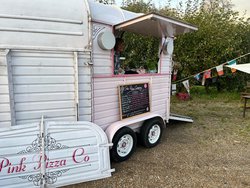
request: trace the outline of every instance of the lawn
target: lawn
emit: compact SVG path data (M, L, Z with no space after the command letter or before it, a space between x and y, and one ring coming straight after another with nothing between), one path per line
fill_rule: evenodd
M210 94L206 94L203 89L196 89L191 90L192 99L187 101L181 101L172 96L171 108L171 112L190 116L194 119L194 123L171 122L164 131L160 144L154 148L148 149L138 146L136 153L127 161L122 163L112 163L112 167L116 169L116 171L111 178L69 186L71 188L97 187L103 188L134 187L156 187L160 188L171 187L231 187L250 187L250 110L246 112L246 118L242 117L242 111L243 101L241 101L239 93L218 93L213 90Z
M208 95L205 91L204 87L196 87L191 90L192 96L190 100L186 101L181 101L174 97L172 97L171 106L171 112L176 112L180 114L185 114L194 118L194 122L191 127L193 128L197 127L199 130L206 129L204 133L208 136L209 131L216 136L220 136L225 137L231 140L232 135L234 139L238 138L237 139L250 142L250 110L246 110L246 116L247 117L243 118L243 101L240 96L240 93L235 92L231 93L227 92L218 92L213 88ZM249 105L250 107L250 100Z

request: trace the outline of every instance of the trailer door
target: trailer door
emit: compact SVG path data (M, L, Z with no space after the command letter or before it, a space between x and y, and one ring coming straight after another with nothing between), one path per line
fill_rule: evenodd
M79 119L79 105L78 66L84 69L84 65L83 58L78 58L78 53L70 52L21 51L15 51L11 52L11 64L13 84L14 92L13 90L14 99L15 125L37 121L43 116L48 120L52 120L75 121ZM86 86L83 74L81 70L80 83L80 89L89 93L90 87L82 88ZM90 107L86 112L83 105L81 105L81 120L87 120L90 118L84 119L83 117L85 112L87 115L91 111ZM90 95L84 95L87 100L92 97Z
M64 122L48 122L41 119L40 122L22 125L6 128L0 128L0 152L1 156L0 163L0 186L6 188L18 188L22 187L35 188L42 188L40 187L53 188L103 178L110 177L113 170L110 165L109 148L112 144L109 144L105 132L97 125L86 121L82 122Z

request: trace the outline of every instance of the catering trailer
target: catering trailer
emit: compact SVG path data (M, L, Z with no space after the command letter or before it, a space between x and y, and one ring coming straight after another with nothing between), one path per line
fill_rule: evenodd
M136 147L138 133L142 144L148 148L154 147L159 143L164 126L171 118L179 120L184 118L170 115L170 99L173 44L175 36L197 30L193 25L154 13L142 14L127 11L113 5L106 5L86 0L2 0L0 8L0 170L0 187L55 187L103 178L111 176L110 155L113 160L118 162L127 160L133 153ZM130 32L148 36L152 36L159 39L159 54L158 69L155 73L146 72L139 74L116 74L114 70L114 49L116 37L121 37L122 32ZM191 118L183 119L191 122Z

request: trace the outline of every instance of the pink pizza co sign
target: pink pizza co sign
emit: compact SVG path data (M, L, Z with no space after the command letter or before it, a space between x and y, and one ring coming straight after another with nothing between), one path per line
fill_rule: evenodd
M66 167L68 163L69 160L76 164L80 164L88 162L90 159L89 155L86 154L84 148L76 148L72 153L71 159L66 159L52 160L51 161L47 155L44 155L44 161L46 170L47 169L53 169L57 168ZM16 165L16 162L12 161L8 158L2 157L0 159L0 173L3 174L10 174L17 173L26 172L28 163L26 165L27 157L23 156L17 161L19 161ZM33 169L36 170L40 170L42 166L43 160L42 156L40 155L34 155L32 158L33 165L34 163Z
M112 146L108 142L105 132L98 126L90 122L43 122L44 126L43 130L40 123L32 124L20 125L13 127L0 129L0 187L6 188L9 187L15 188L26 187L49 187L58 187L87 181L109 177L114 170L110 168L109 146Z

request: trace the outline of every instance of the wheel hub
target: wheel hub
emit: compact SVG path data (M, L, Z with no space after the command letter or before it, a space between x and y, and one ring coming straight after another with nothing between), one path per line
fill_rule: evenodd
M160 126L158 124L154 124L156 125L153 125L149 131L148 138L149 142L152 144L156 143L160 137L161 131Z
M127 134L125 135L123 135L119 140L117 146L117 152L119 155L119 156L123 157L128 155L131 151L133 147L133 139L131 135Z
M122 148L125 148L127 144L128 143L124 142L122 144Z

